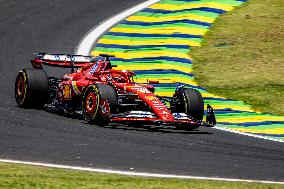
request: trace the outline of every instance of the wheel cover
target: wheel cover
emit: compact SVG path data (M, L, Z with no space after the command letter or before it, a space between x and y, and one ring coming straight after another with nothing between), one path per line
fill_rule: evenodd
M106 116L110 115L110 107L108 101L104 99L100 99L100 112L102 116Z

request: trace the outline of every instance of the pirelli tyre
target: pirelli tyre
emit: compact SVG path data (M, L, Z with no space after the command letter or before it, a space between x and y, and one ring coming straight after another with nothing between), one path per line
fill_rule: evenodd
M191 88L180 88L182 89L178 89L174 95L174 97L176 100L174 104L172 105L174 106L173 111L176 112L181 112L185 113L191 117L197 120L201 120L203 119L204 111L204 102L202 96L199 91L196 90Z
M26 108L42 108L47 101L48 100L49 80L49 79L45 71L41 69L27 68L20 70L17 75L15 83L15 98L17 103L19 107Z
M98 83L88 87L85 91L83 95L82 102L82 109L83 115L85 119L88 123L103 126L107 125L110 121L110 116L111 114L116 112L118 106L117 97L115 89L111 86L103 84Z

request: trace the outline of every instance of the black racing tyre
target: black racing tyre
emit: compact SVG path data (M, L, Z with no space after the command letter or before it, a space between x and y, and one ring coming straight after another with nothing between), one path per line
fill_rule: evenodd
M181 112L185 113L193 118L197 120L201 120L203 119L204 111L204 102L202 96L199 91L196 90L191 88L184 88L180 90L179 94L174 94L177 96L173 96L177 98L178 98L179 104L177 104L174 111L177 112Z
M26 108L42 108L45 103L47 102L48 98L49 83L49 79L45 71L41 69L27 68L19 71L15 82L15 98L17 103L19 107Z
M114 88L108 85L102 84L97 83L97 84L92 85L87 88L83 95L82 102L82 107L83 115L86 121L91 124L94 124L102 126L107 125L110 121L110 117L111 113L115 113L118 105L116 93Z
M204 119L203 118L204 112L204 102L202 96L199 91L190 88L186 88L185 90L184 88L184 93L186 101L185 106L185 113L189 115L195 119L200 120Z
M115 90L114 87L113 87L109 85L98 83L96 84L95 84L99 90L100 92L101 98L105 99L109 102L110 106L110 111L111 113L115 113L117 111L118 105L117 95Z

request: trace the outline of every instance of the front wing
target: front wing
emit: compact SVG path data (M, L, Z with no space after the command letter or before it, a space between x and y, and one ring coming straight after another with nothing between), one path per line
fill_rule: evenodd
M111 122L116 123L133 123L137 123L137 125L151 125L165 127L172 127L177 128L180 126L185 126L189 127L196 128L200 126L212 127L216 124L216 120L213 108L209 105L207 106L207 110L206 123L201 120L196 120L188 116L184 113L174 113L172 114L174 118L174 122L165 122L162 120L156 117L154 113L143 111L130 111L123 114L113 114L111 118Z

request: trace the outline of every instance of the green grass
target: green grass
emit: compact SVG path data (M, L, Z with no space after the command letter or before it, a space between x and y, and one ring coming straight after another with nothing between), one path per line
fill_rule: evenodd
M232 99L240 100L252 105L255 109L265 113L270 113L280 115L284 115L284 21L284 0L248 0L250 1L234 11L222 15L214 24L214 25L205 36L202 47L195 47L191 52L194 61L193 68L198 83L212 93Z
M139 189L170 188L187 189L191 188L198 189L208 188L213 189L239 189L248 188L252 189L275 188L284 188L283 185L237 182L228 182L196 180L180 179L160 179L144 177L125 176L110 174L106 174L60 169L50 168L46 168L35 166L14 164L0 163L0 189L42 189L40 188L49 189L89 189L97 188L110 189L131 188Z

